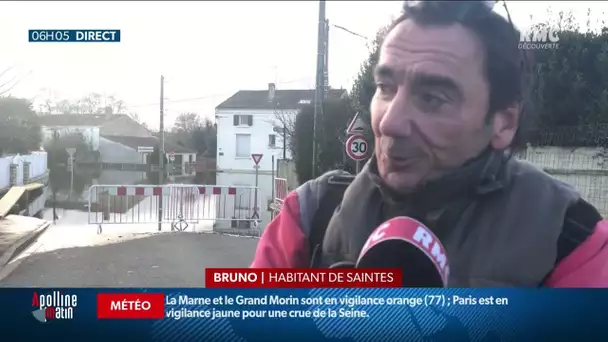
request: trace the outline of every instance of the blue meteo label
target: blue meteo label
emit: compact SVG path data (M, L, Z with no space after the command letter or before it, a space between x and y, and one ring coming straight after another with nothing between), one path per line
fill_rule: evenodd
M29 42L82 42L97 43L116 42L120 42L121 36L120 30L103 30L99 29L75 30L29 30L28 33Z

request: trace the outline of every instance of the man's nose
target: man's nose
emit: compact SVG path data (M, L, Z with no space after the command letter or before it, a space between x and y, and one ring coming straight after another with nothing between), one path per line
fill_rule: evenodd
M412 131L411 116L408 112L408 101L403 90L400 90L394 97L387 106L384 114L381 120L379 127L381 134L383 135L395 137L409 137Z

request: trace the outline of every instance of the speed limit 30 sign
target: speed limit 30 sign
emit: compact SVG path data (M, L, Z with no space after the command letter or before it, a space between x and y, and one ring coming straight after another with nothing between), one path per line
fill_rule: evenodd
M363 136L359 135L352 135L347 139L346 144L346 152L350 158L356 161L360 161L366 158L368 151L369 146L367 142Z

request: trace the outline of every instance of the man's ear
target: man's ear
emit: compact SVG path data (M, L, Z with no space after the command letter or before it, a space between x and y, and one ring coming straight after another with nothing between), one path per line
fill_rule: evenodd
M503 150L510 146L518 128L519 119L521 111L521 103L518 102L503 110L501 110L495 113L492 124L492 133L491 144L494 149L499 150Z

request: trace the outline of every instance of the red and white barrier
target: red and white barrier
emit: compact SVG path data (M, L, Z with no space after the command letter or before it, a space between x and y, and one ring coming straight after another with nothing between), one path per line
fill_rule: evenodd
M165 186L161 187L157 186L98 186L94 189L98 192L105 192L112 196L166 196L171 195L172 189L175 190L176 188L169 186ZM210 186L196 186L197 194L208 195L236 195L236 187Z
M180 184L162 186L148 185L134 185L130 186L114 185L93 185L89 191L89 224L141 224L186 222L190 223L211 222L215 225L224 222L229 229L241 229L247 225L241 222L250 222L255 216L255 202L256 188L251 186L192 185Z
M283 178L275 178L275 200L281 202L284 200L288 193L288 189L287 180Z

